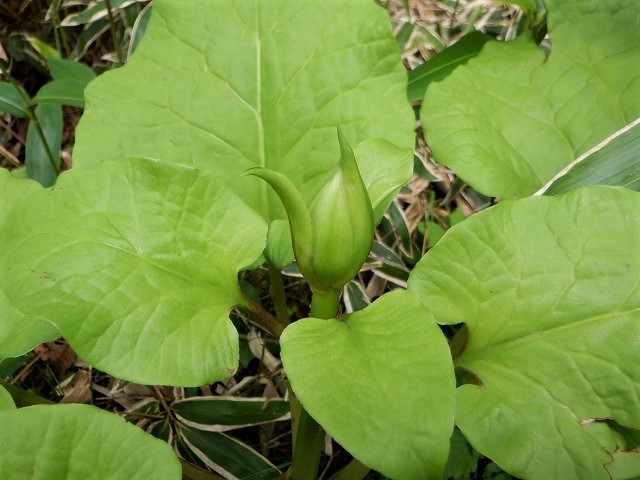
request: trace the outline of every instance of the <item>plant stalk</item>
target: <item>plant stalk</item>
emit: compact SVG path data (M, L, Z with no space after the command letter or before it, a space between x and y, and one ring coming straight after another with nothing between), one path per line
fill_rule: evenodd
M243 305L238 306L247 311L254 317L256 325L269 333L276 338L279 338L285 328L276 318L261 306L256 303L245 295L244 297L247 303Z
M277 319L282 326L285 327L290 324L290 320L286 300L286 295L284 289L283 277L281 271L274 265L268 261L267 264L271 286L271 294L274 304Z
M117 34L116 25L114 20L110 3L110 0L105 0L105 6L106 6L108 22L110 27L110 32L114 46L118 61L121 65L125 63L121 52Z
M298 420L298 425L295 437L295 443L292 466L289 476L291 480L316 480L320 459L324 443L325 433L323 429L309 414L301 405ZM313 293L310 316L314 318L327 319L335 318L338 312L340 294L340 290L331 290L325 294Z

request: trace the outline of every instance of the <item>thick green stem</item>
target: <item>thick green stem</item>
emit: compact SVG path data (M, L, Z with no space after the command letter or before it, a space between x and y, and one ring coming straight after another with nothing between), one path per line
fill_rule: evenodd
M296 439L296 444L293 456L293 464L290 473L289 478L293 480L316 480L321 455L324 443L325 433L321 426L302 407L298 421L298 425Z
M312 297L310 316L311 318L328 319L335 318L338 312L339 306L340 290L331 289L325 293L314 293Z
M245 296L246 304L238 306L242 309L252 314L254 318L253 323L278 339L283 332L284 328L276 318L263 308Z
M290 324L290 320L286 300L286 293L285 295L283 280L281 271L274 265L270 262L267 262L268 271L271 284L271 293L278 322L284 327Z
M321 426L316 422L302 406L297 421L298 425L295 437L295 444L293 458L293 464L289 475L291 480L316 480L320 459L324 443L325 433ZM335 318L338 312L340 294L340 290L331 290L325 294L313 293L310 316L314 318L327 319Z

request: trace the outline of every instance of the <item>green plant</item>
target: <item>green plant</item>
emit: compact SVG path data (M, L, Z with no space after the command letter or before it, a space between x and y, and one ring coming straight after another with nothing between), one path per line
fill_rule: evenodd
M32 99L25 90L9 73L10 67L8 63L0 64L0 70L8 80L0 83L0 113L7 113L17 118L29 118L29 123L26 141L25 162L27 178L34 179L46 187L53 185L61 169L62 108L63 104L80 108L84 107L83 91L86 86L95 76L94 72L85 65L60 57L59 53L39 41L31 40L34 46L46 61L48 69L53 80L41 87Z
M147 32L129 66L102 76L87 88L87 110L79 127L74 166L48 190L0 171L0 184L7 200L0 207L0 241L6 253L0 261L2 329L0 357L16 356L61 332L85 360L108 372L140 383L197 386L229 377L238 365L238 334L228 315L235 306L245 312L253 323L280 340L282 360L290 382L291 414L295 429L291 479L316 478L325 430L359 461L393 478L441 478L454 444L471 445L513 475L528 478L629 478L638 473L637 432L640 425L639 280L640 196L631 190L598 186L572 190L564 195L507 200L458 224L437 243L410 274L407 291L389 292L361 311L340 315L339 293L365 260L375 225L410 174L413 116L406 100L406 79L383 11L368 1L341 2L339 7L320 0L265 2L179 2L157 0ZM72 415L82 423L97 413L89 408L46 406L15 410L1 392L0 431L13 431L25 422L35 433L46 415L66 424ZM310 317L291 323L279 271L295 257L313 292ZM266 263L273 285L275 317L240 289L237 273ZM161 472L168 478L178 477L177 462L168 449L138 434L141 456L166 463ZM557 2L548 1L552 33L556 8L558 25L591 25L579 2L564 2L578 11L574 16L561 15ZM188 459L190 443L222 440L187 424L176 447ZM454 82L499 48L521 48L517 44L495 47L490 41L477 55L442 81ZM430 138L433 90L442 92L444 82L428 86L422 114ZM0 462L0 473L22 477L31 467ZM627 119L605 125L589 147L619 128ZM342 472L343 478L362 478L362 466L355 463ZM639 76L625 71L614 80L636 86ZM202 422L185 401L178 408L194 423ZM538 178L541 186L573 157ZM10 452L25 448L20 436L8 441ZM457 325L455 334L448 340L438 325ZM117 476L109 462L92 474ZM637 14L638 6L619 0L615 5ZM273 416L252 416L248 423L277 418ZM640 107L630 102L628 115L638 115ZM101 413L104 424L122 421ZM280 474L271 464L264 479ZM34 458L46 444L29 447ZM467 105L449 102L448 113ZM635 29L624 22L620 34ZM451 134L452 150L461 142ZM522 131L522 143L534 142Z

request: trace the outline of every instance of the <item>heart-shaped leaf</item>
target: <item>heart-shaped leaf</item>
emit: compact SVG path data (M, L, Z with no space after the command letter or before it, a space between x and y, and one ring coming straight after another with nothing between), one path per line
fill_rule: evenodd
M640 212L640 194L622 188L588 187L554 197L537 197L502 203L453 227L417 266L410 276L409 287L428 307L438 322L450 324L465 322L469 330L468 342L454 365L477 376L476 382L458 388L456 400L456 423L475 448L516 477L531 479L568 478L609 478L603 465L611 460L601 430L594 429L600 419L612 419L625 427L640 428L640 347Z
M228 316L233 306L247 303L237 283L237 272L257 258L264 247L266 232L265 222L218 179L191 168L143 160L104 164L96 168L73 170L62 175L52 191L43 191L26 212L9 216L0 235L5 254L0 261L0 278L10 301L18 310L49 319L57 326L81 357L109 373L140 383L198 385L225 378L235 371L238 361L238 336Z
M445 338L431 316L410 292L394 292L385 295L364 310L343 316L340 320L303 319L286 328L281 338L282 359L293 389L306 410L345 448L360 461L394 479L440 478L446 462L453 422L454 379L450 354Z
M352 146L368 138L381 138L402 149L412 149L414 141L414 116L406 100L406 76L385 10L368 0L353 0L336 4L320 0L282 0L267 2L236 0L204 0L185 2L157 0L143 40L126 66L95 79L86 90L87 109L78 128L78 140L73 154L76 168L130 155L196 166L225 178L247 203L269 221L286 218L281 202L265 183L257 179L237 180L239 175L251 167L264 167L288 175L309 205L334 171L340 155L335 129L339 125ZM386 180L388 157L378 156L371 165L380 181ZM406 150L402 162L410 168L413 156Z
M640 15L640 4L635 0L609 0L605 2L586 2L582 0L547 0L552 47L549 58L525 35L513 42L489 42L478 55L441 82L430 85L425 96L421 116L427 140L436 160L451 167L466 181L485 194L509 198L531 195L565 166L605 138L640 116L640 30L637 19Z
M3 448L0 458L0 478L16 480L65 478L70 479L102 480L107 479L146 480L150 478L166 480L177 480L181 478L181 465L169 445L146 434L141 430L112 414L91 406L83 405L39 405L8 411L0 411L0 438Z
M48 341L54 340L60 336L56 328L51 324L44 320L28 316L13 305L6 293L10 286L10 282L0 282L0 340L0 359L18 356L30 350L39 344ZM30 196L43 189L36 181L16 178L6 170L0 168L0 231L6 229L5 220L11 213L21 217L29 208ZM6 249L3 255L8 255Z

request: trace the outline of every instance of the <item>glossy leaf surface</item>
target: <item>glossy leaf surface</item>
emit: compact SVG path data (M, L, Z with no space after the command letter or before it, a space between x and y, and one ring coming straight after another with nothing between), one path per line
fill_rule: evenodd
M0 282L0 359L18 356L32 349L37 345L44 342L54 340L60 336L56 328L48 322L28 315L15 306L7 294L12 281L8 280ZM25 211L29 211L30 197L43 189L36 181L15 178L8 170L0 169L0 238L4 237L2 232L7 229L6 219L11 213L15 216L25 215ZM3 239L2 246L7 245ZM5 255L9 254L5 250Z
M240 174L252 167L263 167L283 173L292 180L309 206L336 167L341 153L334 132L339 125L352 146L368 138L381 138L400 148L412 149L414 141L412 110L406 101L406 74L384 10L368 0L341 1L340 8L321 0L279 1L270 2L227 0L182 2L156 1L144 38L126 66L97 78L86 90L87 109L78 129L78 140L73 157L77 168L125 156L134 156L192 165L224 177L249 205L269 221L286 218L281 202L265 183L253 177L237 181ZM405 162L411 165L412 157L407 150ZM387 168L376 161L374 168Z
M363 310L344 316L339 320L304 319L289 325L281 337L282 359L293 390L305 408L331 436L360 461L388 476L399 479L440 478L446 462L453 423L454 378L449 350L444 337L431 316L410 292L394 292L385 295Z
M469 331L468 342L454 364L477 377L477 382L459 387L456 399L456 423L474 447L516 477L532 479L565 478L608 478L604 465L612 460L607 452L616 449L597 419L613 419L622 426L640 428L640 350L638 346L640 328L640 194L622 188L588 187L554 197L534 197L514 202L503 202L454 226L414 269L408 285L441 324L467 323Z
M25 214L11 216L0 235L6 254L0 261L0 277L12 304L19 310L51 320L83 359L112 374L142 383L159 384L200 385L225 378L234 372L238 363L238 336L228 316L233 306L246 303L238 285L236 272L256 259L264 247L266 227L263 221L215 177L205 175L191 168L143 160L108 163L92 169L72 170L62 175L52 191L44 191Z
M88 405L49 405L28 407L9 411L0 411L0 441L4 449L0 458L0 477L15 480L44 480L62 478L73 480L144 480L151 478L163 480L178 480L182 477L180 463L169 445L148 435L141 430L112 414Z
M512 42L489 42L480 53L441 82L432 84L427 90L421 113L426 138L436 160L454 169L465 181L484 194L508 198L527 196L536 191L565 166L604 139L640 116L640 28L636 20L640 14L640 3L634 0L612 0L605 2L588 2L580 0L547 0L546 4L552 48L549 58L525 35Z

